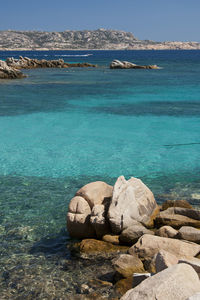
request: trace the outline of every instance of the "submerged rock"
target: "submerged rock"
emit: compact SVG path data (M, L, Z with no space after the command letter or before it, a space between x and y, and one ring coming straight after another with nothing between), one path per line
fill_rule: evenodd
M112 258L121 253L127 253L128 249L128 247L124 246L114 245L110 243L94 239L85 239L78 243L74 244L72 247L72 253L79 256L83 258L93 259L95 257Z
M125 61L113 60L110 64L110 69L158 69L160 68L156 65L144 65L146 66L141 65L137 65L133 63Z

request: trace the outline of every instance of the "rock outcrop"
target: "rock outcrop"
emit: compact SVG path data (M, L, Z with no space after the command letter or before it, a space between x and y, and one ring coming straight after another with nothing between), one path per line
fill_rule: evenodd
M125 61L113 60L110 64L110 69L158 69L160 68L156 65L137 65L133 63Z
M86 63L65 63L63 59L53 60L47 60L43 59L41 60L24 57L20 56L19 59L16 59L12 57L8 58L7 58L6 62L8 66L17 69L25 69L44 68L60 68L79 67L95 67L97 66L92 64Z
M22 78L26 77L22 72L18 70L13 67L7 65L7 63L1 60L0 61L0 79L15 79Z
M94 229L95 235L99 238L101 238L107 234L119 234L130 226L135 225L135 229L133 227L122 235L120 239L125 240L129 243L134 243L139 237L145 233L151 233L144 226L148 227L153 226L153 221L159 211L158 207L152 192L150 190L142 181L136 178L132 178L127 181L122 176L117 179L114 188L104 182L93 182L88 184L83 187L76 193L76 197L71 200L67 217L67 224L70 235L77 238L83 238L84 232L85 232L85 237L89 237L85 227ZM86 201L88 206L84 215L84 211L79 209L79 207L83 208L83 204L79 205L79 201L81 202ZM76 205L72 205L75 200L78 201ZM79 229L80 225L84 227ZM128 238L127 232L130 233ZM92 231L90 229L90 237ZM135 230L134 237L133 236L134 229ZM78 235L80 229L80 236Z

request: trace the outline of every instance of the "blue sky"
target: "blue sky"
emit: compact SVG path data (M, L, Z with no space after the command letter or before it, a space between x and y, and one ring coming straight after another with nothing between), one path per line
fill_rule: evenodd
M2 0L0 18L0 30L5 30L9 29L18 30L31 30L54 31L72 30L95 29L101 28L122 30L131 32L137 37L141 39L150 39L158 41L169 40L196 41L200 41L200 0L100 0L102 1L94 0L31 0Z

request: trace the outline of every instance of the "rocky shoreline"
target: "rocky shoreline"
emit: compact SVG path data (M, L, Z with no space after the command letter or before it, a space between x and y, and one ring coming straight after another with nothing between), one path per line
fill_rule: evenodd
M158 206L153 194L143 182L135 177L126 181L124 177L120 176L113 187L103 182L93 182L86 185L77 192L70 202L67 217L67 228L71 237L82 238L81 242L74 243L71 249L72 255L88 260L102 258L110 260L115 271L107 283L111 282L114 292L107 298L95 291L96 299L135 299L139 300L148 299L168 300L175 299L199 299L200 289L200 211L192 207L186 200L166 201L162 206ZM90 300L94 292L86 282L80 294Z

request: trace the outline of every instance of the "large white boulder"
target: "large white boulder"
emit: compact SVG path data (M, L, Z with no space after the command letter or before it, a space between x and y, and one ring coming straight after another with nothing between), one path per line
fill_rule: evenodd
M196 293L200 292L200 282L197 274L192 267L186 264L182 263L183 264L177 264L166 269L160 272L153 276L146 279L140 284L136 287L126 292L126 294L120 299L123 300L173 300L171 299L178 300L184 300Z
M153 226L153 220L159 210L153 194L147 186L139 179L133 177L127 181L125 180L124 176L120 176L117 180L114 186L112 200L108 212L108 217L111 227L113 233L121 233L125 229L133 225L136 220L146 226Z

